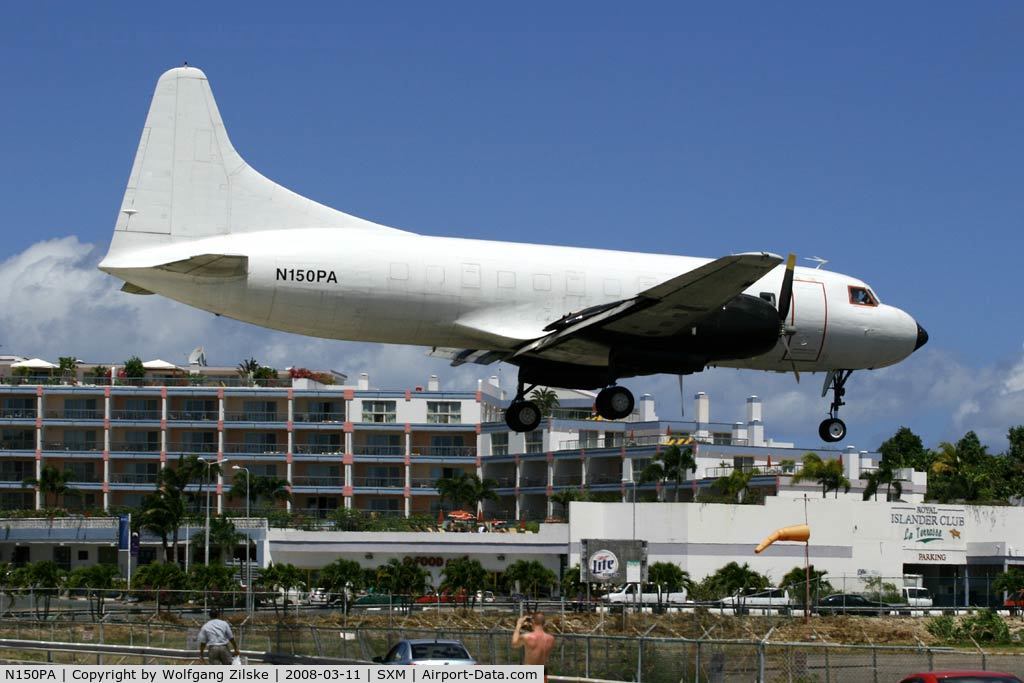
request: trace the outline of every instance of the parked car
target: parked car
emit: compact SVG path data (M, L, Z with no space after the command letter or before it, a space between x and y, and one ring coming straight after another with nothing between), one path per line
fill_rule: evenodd
M676 592L638 591L636 584L628 584L617 591L608 593L601 599L610 604L631 604L638 603L642 605L673 604L684 604L688 598L685 591Z
M1024 591L1019 591L1017 592L1008 594L1003 603L1003 607L1009 609L1011 615L1018 615L1024 608Z
M721 607L733 608L738 615L752 611L758 611L773 610L784 613L789 613L798 603L786 588L769 588L761 590L749 589L732 596L725 597L716 604Z
M992 671L934 671L912 674L901 679L900 683L1022 683L1021 679L1012 674Z
M851 615L876 616L889 614L893 608L889 604L870 600L859 594L833 594L822 599L817 603L816 610L820 615Z
M929 608L933 606L933 599L928 589L921 587L916 587L904 586L901 592L903 603L912 607L925 608Z
M400 595L392 596L386 593L369 593L359 597L351 604L358 607L372 607L401 606L409 603L409 597Z
M330 601L331 596L326 589L320 588L315 588L307 594L307 603L310 605L327 605Z
M385 656L373 657L373 662L386 665L426 665L431 666L446 665L459 666L476 665L476 660L471 657L464 645L458 640L436 640L418 639L416 640L401 640L392 647Z
M476 595L476 599L478 603L495 603L495 596L493 592L488 590L482 591L477 591Z
M414 603L421 604L449 604L453 603L464 604L468 603L468 595L463 591L454 593L444 590L439 593L427 594L416 598Z

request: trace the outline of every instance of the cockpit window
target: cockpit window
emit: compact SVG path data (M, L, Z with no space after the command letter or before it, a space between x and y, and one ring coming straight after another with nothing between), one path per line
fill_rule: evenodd
M866 306L878 306L879 302L873 293L867 287L851 286L849 288L850 301L852 304Z

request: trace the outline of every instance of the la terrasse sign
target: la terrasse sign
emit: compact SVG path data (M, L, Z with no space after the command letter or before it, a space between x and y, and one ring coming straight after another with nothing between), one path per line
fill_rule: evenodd
M904 544L904 549L912 553L912 557L906 557L905 561L928 563L943 563L958 559L965 549L964 529L966 525L966 516L964 508L948 507L939 505L893 506L890 512L890 524L897 529Z

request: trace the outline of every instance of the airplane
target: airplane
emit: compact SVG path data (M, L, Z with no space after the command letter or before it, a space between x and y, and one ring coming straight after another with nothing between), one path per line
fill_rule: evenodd
M833 394L828 416L818 427L824 442L842 441L848 430L838 415L852 372L897 364L927 342L928 334L907 312L884 303L863 280L818 268L804 268L769 252L736 253L715 259L421 235L381 225L337 211L280 186L251 168L233 148L204 72L187 65L167 71L158 80L107 253L98 268L124 281L123 292L160 295L212 313L274 329L325 338L422 346L453 364L506 362L518 366L517 390L505 413L506 424L517 433L535 430L543 416L528 394L536 385L598 390L594 409L605 419L621 419L633 412L634 396L618 379L661 373L684 375L718 367L798 373L826 372L822 395Z

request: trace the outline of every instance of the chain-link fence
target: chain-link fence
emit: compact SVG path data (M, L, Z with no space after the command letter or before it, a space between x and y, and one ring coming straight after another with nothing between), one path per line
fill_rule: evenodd
M1024 674L1024 654L928 647L773 642L769 640L725 640L573 634L558 635L549 663L550 674L650 683L758 681L763 682L895 682L912 672L948 669L985 669ZM460 640L481 664L514 664L522 662L522 652L512 647L508 630L476 630L305 626L281 621L269 624L244 623L233 627L242 650L279 654L369 661L385 654L396 641L415 638ZM198 615L181 623L71 622L0 621L0 638L72 643L99 643L194 650L196 633L203 619ZM42 659L39 653L6 653L8 658Z

